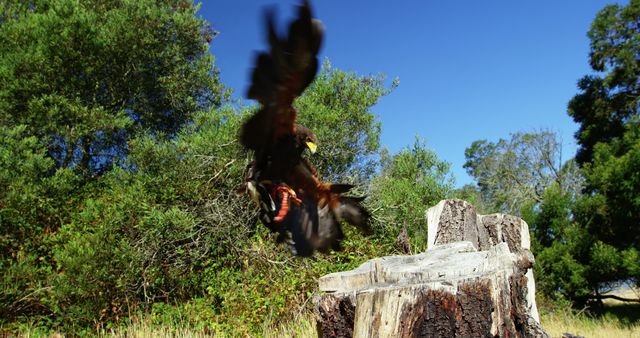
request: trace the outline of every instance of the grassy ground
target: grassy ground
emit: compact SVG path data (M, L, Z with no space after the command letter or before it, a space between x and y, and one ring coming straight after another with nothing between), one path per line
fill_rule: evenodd
M561 337L565 332L590 338L606 337L623 338L640 337L640 303L626 303L615 300L606 300L603 315L596 317L591 317L586 314L556 307L552 309L541 306L541 320L543 328L553 337ZM193 329L179 323L173 323L165 325L152 325L150 320L144 318L132 321L129 325L100 331L100 336L107 337L160 337L227 337L226 333ZM298 338L317 337L316 322L312 313L302 313L293 321L285 323L265 323L263 331L259 336L270 338L277 337L294 337ZM26 325L21 329L23 337L63 337L58 334L42 331L39 327ZM632 298L633 294L623 295ZM0 327L0 338L2 331Z
M560 337L566 332L590 338L606 337L623 338L635 338L640 337L640 305L616 304L607 304L605 313L602 317L593 318L583 314L577 314L569 310L543 313L541 320L544 328L553 337ZM316 324L315 319L312 314L302 315L295 321L274 326L270 328L267 324L262 334L266 338L283 337L294 337L298 338L317 337ZM109 335L120 337L202 337L211 336L211 333L181 329L157 327L152 328L143 324L137 324L120 330L110 332ZM226 336L219 334L215 336Z
M213 337L234 338L239 336L227 334L223 331L202 330L198 329L190 328L186 324L178 323L169 323L161 325L153 324L150 318L137 318L133 320L128 324L109 329L103 329L98 334L99 337L145 338L192 338ZM262 333L258 336L267 338L286 337L298 338L317 337L316 322L314 315L310 313L299 315L295 321L284 323L265 323ZM61 338L66 337L59 333L49 331L36 325L27 323L20 325L18 330L19 334L18 337L30 338L41 337ZM5 332L0 326L0 337L14 337L8 332L16 332L15 328Z
M610 316L606 316L599 318L591 318L583 314L577 315L565 310L562 314L558 312L544 314L541 319L543 327L553 337L560 337L566 332L590 338L606 337L623 338L632 338L640 337L640 322L629 325L623 320ZM102 331L100 337L124 337L149 338L156 337L160 338L179 337L226 337L225 333L217 333L191 329L178 326L157 326L144 322L135 322L125 327ZM298 338L317 337L315 321L312 315L306 315L293 322L277 325L273 328L265 328L261 335L268 338L279 337L294 337ZM26 328L22 333L22 337L64 337L61 335L42 332L36 328Z
M110 330L106 330L101 333L101 336L108 337L117 337L128 338L132 337L139 338L152 338L156 337L160 338L189 337L197 338L204 337L236 337L222 332L214 332L190 329L185 328L180 325L172 326L157 326L151 325L149 321L142 322L135 322L128 326ZM316 321L313 315L309 313L300 315L295 321L279 324L272 323L271 325L266 324L260 336L267 338L286 337L296 338L317 337L316 325Z
M549 311L549 309L542 308L541 322L544 329L553 337L561 337L563 333L567 332L571 334L590 338L595 337L611 337L618 338L635 337L640 337L640 303L635 303L623 302L612 299L606 299L604 302L604 309L601 315L594 317L578 312L566 310L556 309ZM638 297L638 290L627 289L622 291L618 290L615 294L622 297L633 299Z
M553 337L562 337L562 333L569 333L590 338L595 338L600 337L605 338L609 337L618 338L632 338L640 337L640 324L627 325L615 317L604 316L599 318L591 318L583 314L577 315L566 311L562 313L551 313L543 315L541 319L543 328Z
M308 313L300 316L296 321L288 323L284 323L276 326L273 330L266 329L264 333L265 338L288 337L303 338L318 337L315 318L313 314Z

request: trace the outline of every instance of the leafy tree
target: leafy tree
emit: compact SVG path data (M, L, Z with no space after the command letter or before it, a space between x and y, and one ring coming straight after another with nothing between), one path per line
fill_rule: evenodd
M49 235L67 221L71 199L65 197L73 194L78 188L78 178L68 169L57 170L54 174L49 174L54 166L53 160L47 156L45 147L39 143L37 138L26 133L27 126L21 125L16 127L0 126L0 204L0 268L2 275L0 282L0 322L23 315L49 314L51 301L50 290L47 279L52 270L52 257L49 246Z
M264 227L255 227L256 211L247 197L236 194L249 159L236 142L237 132L246 111L219 106L227 99L206 46L214 35L207 23L195 16L198 7L185 0L50 1L5 1L0 3L0 135L0 269L2 273L0 298L0 321L4 324L19 317L44 322L59 332L84 334L139 311L150 311L155 321L180 317L191 324L205 325L214 332L224 330L238 336L260 333L267 318L281 318L306 305L319 275L356 266L369 257L386 253L382 238L365 238L348 228L344 252L302 261L292 258L286 245L276 245ZM380 125L370 108L397 85L385 88L383 76L360 76L331 68L327 62L314 85L298 101L301 123L316 130L321 142L320 154L314 158L326 180L364 183L376 170Z
M588 206L582 213L576 215L576 220L581 223L592 237L592 241L588 243L591 254L587 263L595 266L589 278L594 293L598 298L600 289L621 280L633 280L636 284L640 283L640 260L636 259L640 250L640 231L636 225L640 223L640 143L640 120L635 116L625 127L624 135L607 143L596 143L592 162L584 164L589 191Z
M598 199L608 207L601 223L593 225L592 231L602 240L620 247L635 247L639 249L640 231L636 226L640 221L640 153L640 118L635 118L625 125L625 131L624 135L609 142L596 144L593 162L584 164L588 186L594 198Z
M592 212L586 212L576 217L594 238L589 247L592 253L590 263L600 263L601 270L594 269L589 281L598 286L621 279L632 278L639 282L640 261L607 261L606 257L634 257L640 249L640 231L636 225L640 223L640 123L640 21L640 1L632 0L627 6L609 5L599 12L588 34L591 40L590 62L592 67L599 74L583 78L579 84L581 92L574 97L569 105L569 113L581 126L576 135L580 148L578 153L580 162L584 169Z
M453 179L449 172L450 164L440 160L434 152L426 147L425 142L417 138L412 146L404 149L393 155L383 152L381 162L381 173L373 179L371 185L371 207L374 212L377 231L381 232L385 238L395 239L403 226L406 228L416 250L421 251L426 249L427 229L425 211L429 208L448 196L453 187Z
M122 292L116 293L108 288L129 287L125 273L120 280L114 277L122 266L131 268L135 251L106 223L126 219L115 198L101 200L105 188L120 192L123 200L141 202L126 204L142 208L154 194L141 196L127 189L118 190L98 177L88 181L89 175L108 175L113 162L127 166L119 178L143 167L139 162L126 162L129 151L138 147L136 143L144 135L153 142L173 137L186 126L191 125L195 113L223 103L226 93L220 83L207 47L214 34L207 23L195 16L197 7L186 1L62 1L0 1L0 151L0 269L3 275L0 295L0 321L41 314L66 314L55 318L69 319L76 299L80 305L85 298L121 300ZM178 211L167 208L147 216L147 225L156 221L163 226L188 224L190 219ZM74 273L81 266L88 284L102 278L112 284L92 284L93 289L69 290L74 284L55 283ZM78 322L87 323L86 317L77 316ZM101 316L100 312L93 312L92 321ZM106 221L97 222L104 211ZM104 310L109 307L96 300ZM160 181L156 176L147 183ZM109 238L117 242L109 247ZM131 215L142 215L131 209Z
M503 212L517 215L521 214L523 206L542 202L545 189L555 183L559 185L562 190L570 192L575 195L581 192L583 179L573 159L563 163L561 145L555 133L545 131L537 133L520 133L512 134L510 140L501 139L495 143L484 140L476 141L465 151L466 162L464 166L469 174L477 181L483 203L490 212Z
M575 159L581 164L592 161L596 144L611 141L622 136L625 131L625 125L633 116L637 117L640 93L640 39L638 23L640 16L640 1L632 0L627 6L611 5L606 7L598 13L588 34L591 41L590 65L597 74L584 76L577 84L581 92L570 101L568 109L569 114L580 126L576 136L580 147Z
M59 316L64 324L74 322L84 325L94 322L101 324L125 315L131 308L139 306L148 309L155 303L187 302L207 288L206 282L217 284L216 280L204 281L203 271L226 265L237 268L236 263L243 256L234 250L243 247L252 231L252 219L255 214L248 199L234 192L242 180L245 164L236 137L241 117L230 108L195 115L194 123L184 127L173 140L158 140L152 135L142 135L132 141L127 166L136 170L117 169L110 172L96 183L105 187L101 192L84 200L82 207L55 237L54 258L60 270L54 281L56 302L60 309Z
M538 289L544 294L552 298L562 297L573 301L576 306L581 307L591 300L599 301L608 296L601 296L606 291L610 291L620 280L638 279L638 250L632 247L622 248L606 243L598 232L597 227L606 217L607 212L599 196L586 195L576 199L554 184L545 191L543 202L527 221L534 227L533 248L536 255L536 269Z
M34 136L43 144L47 145L48 155L54 159L56 168L73 168L77 173L88 174L101 173L126 155L128 141L141 131L148 130L159 136L172 135L198 111L220 103L224 95L208 47L214 33L205 21L196 17L197 7L190 2L179 0L153 1L149 0L87 1L69 0L33 1L27 2L10 0L0 3L0 88L0 124L11 126L25 125L27 135Z
M627 6L609 5L599 12L588 34L591 41L590 63L596 74L583 77L578 83L580 91L569 103L568 112L580 126L576 136L579 146L576 158L584 172L586 194L576 200L569 199L560 189L548 191L534 220L541 282L541 290L549 295L560 294L579 304L592 300L600 301L606 297L601 294L620 281L640 281L639 270L640 231L637 226L640 222L640 120L638 112L640 92L640 1L632 0Z
M530 225L533 233L532 240L532 248L537 257L535 266L537 290L550 297L562 296L574 300L578 297L582 297L589 293L585 266L577 257L582 249L579 244L586 235L581 227L573 221L572 214L576 208L576 200L567 192L562 190L558 184L553 184L544 191L542 201L535 210L531 209L525 211L523 216Z
M590 62L593 69L601 74L583 78L578 86L583 91L573 98L569 105L569 113L581 126L576 135L580 148L578 154L580 162L585 169L588 190L595 198L606 205L606 212L600 224L594 224L592 229L602 241L621 248L634 247L639 250L640 231L634 225L640 223L640 181L637 174L640 170L639 153L640 139L638 130L640 102L640 28L637 23L640 19L640 1L635 0L623 7L615 5L605 7L596 17L588 34L591 40ZM590 86L582 86L586 82Z

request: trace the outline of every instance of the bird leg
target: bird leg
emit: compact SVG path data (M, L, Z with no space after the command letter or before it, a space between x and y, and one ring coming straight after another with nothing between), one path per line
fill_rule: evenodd
M284 185L280 185L275 189L275 193L281 197L280 209L278 213L274 218L274 222L282 222L288 213L289 209L289 199L293 199L297 206L303 203L297 196L294 190L289 187Z

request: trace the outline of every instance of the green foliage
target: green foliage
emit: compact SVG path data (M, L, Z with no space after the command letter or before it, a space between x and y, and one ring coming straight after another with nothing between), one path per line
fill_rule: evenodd
M591 291L588 279L588 267L583 264L588 254L584 245L588 243L591 239L588 233L577 223L573 221L573 213L576 208L576 201L571 194L562 189L555 183L544 191L543 199L535 211L529 211L526 219L530 226L533 233L533 249L536 256L535 272L537 288L540 292L548 297L574 300L586 297Z
M180 1L123 0L106 2L98 1L55 0L30 2L26 5L21 1L4 1L0 8L0 83L0 124L10 126L25 125L27 135L34 136L45 145L57 168L72 168L82 174L99 173L110 168L112 162L122 160L127 151L127 141L143 130L172 135L198 111L221 102L224 93L207 47L213 33L207 23L195 16L197 8L188 2Z
M590 299L597 299L598 295L616 286L622 280L636 280L638 268L637 249L633 247L620 248L619 242L615 245L605 242L607 237L601 235L603 220L607 218L608 210L604 205L602 196L585 195L576 200L568 193L554 185L545 191L544 198L537 211L527 220L532 227L534 235L533 248L536 255L536 265L537 287L540 292L553 299L563 298L571 301L579 307Z
M59 271L55 281L56 295L63 324L74 322L82 326L103 324L110 320L118 319L140 306L147 307L157 302L173 303L183 301L202 294L203 272L218 260L230 256L231 245L247 234L253 213L233 190L240 182L245 164L235 160L241 157L235 138L240 116L228 108L218 111L196 115L195 122L182 130L174 140L156 140L151 136L144 136L131 141L131 155L126 165L132 170L117 169L107 174L92 190L101 192L93 198L88 198L70 223L66 224L56 237L55 258Z
M591 42L590 63L593 69L603 75L590 75L583 77L577 85L581 91L569 102L568 113L580 126L576 136L579 146L576 160L581 164L592 161L596 144L600 142L609 142L615 138L621 137L625 131L625 125L632 116L637 116L640 97L640 88L637 81L640 76L640 66L637 59L640 54L640 35L637 23L640 19L640 0L631 0L626 6L612 5L606 7L598 13L588 33Z
M450 164L440 160L434 152L427 148L424 142L417 137L412 147L408 147L393 155L384 152L381 161L382 165L381 173L372 180L371 187L371 207L374 212L376 222L375 227L384 237L394 241L403 226L407 228L408 234L414 241L413 245L417 251L426 249L427 228L425 211L449 195L453 187L453 180L449 172Z
M538 206L538 210L532 223L535 239L537 243L544 247L550 246L554 241L562 241L567 234L566 231L571 226L572 209L574 209L574 200L571 195L564 191L559 185L555 184L545 189L542 203Z
M41 226L40 230L48 231L57 229L63 220L55 217L54 210L62 205L61 201L55 200L55 196L63 195L72 191L75 187L76 179L68 170L60 170L50 175L54 162L46 156L46 150L38 142L37 138L27 136L25 132L26 127L21 125L13 128L0 126L0 142L3 146L0 150L0 205L2 209L0 214L3 224L2 231L12 231L11 235L3 235L2 246L2 254L5 255L19 248L12 245L22 244L28 246L30 227L36 223ZM6 242L4 236L9 236Z
M50 290L46 282L47 275L52 272L51 259L49 248L49 235L60 227L66 220L64 211L72 200L59 198L69 194L77 188L77 178L67 170L60 170L50 175L54 162L46 156L46 150L40 145L35 137L25 135L26 126L7 127L0 126L0 173L0 269L3 275L0 287L0 320L13 318L20 315L38 313L45 314L51 312L48 308Z
M574 195L579 195L582 189L583 179L573 159L563 163L561 159L561 145L555 133L546 131L537 133L513 133L510 140L501 139L495 143L484 140L475 141L465 152L466 162L464 166L469 174L475 179L478 185L484 206L490 212L499 212L520 215L524 212L523 206L541 203L545 189L555 183L560 185L561 189L569 192Z
M150 197L122 189L118 191L108 180L91 183L88 174L105 173L114 161L124 164L127 152L135 146L136 135L149 131L156 138L174 135L198 111L221 102L224 95L206 45L212 33L207 23L195 17L196 7L184 1L108 1L3 1L0 5L0 141L0 267L4 273L0 300L0 321L6 321L21 315L55 314L65 322L79 308L78 324L104 317L82 305L83 300L105 310L104 302L122 300L120 290L127 286L137 253L114 227L123 228L130 215L116 208L134 206L129 212L135 216L148 216L148 223L159 222L167 228L185 224L187 217L174 208L142 210L136 203ZM110 174L110 180L126 180L126 174ZM82 284L81 290L71 290L75 281ZM79 273L76 277L65 273L66 269ZM113 189L111 197L102 189Z
M580 91L570 102L568 112L580 126L576 136L580 147L576 158L582 167L586 180L587 195L579 201L573 210L574 217L572 221L582 234L579 241L574 241L575 250L572 255L583 267L591 294L597 295L601 290L618 281L625 280L639 282L640 261L635 259L640 249L640 231L636 225L640 223L640 125L638 108L640 97L638 56L640 52L640 27L636 24L640 19L640 1L632 0L625 6L614 5L606 7L598 13L588 34L591 41L590 64L598 74L586 76L578 83Z
M465 184L463 187L455 189L451 194L452 198L460 199L468 202L473 205L476 211L481 214L488 214L492 212L487 208L486 204L483 198L481 190L474 184Z
M299 112L299 123L313 130L319 138L319 150L313 160L325 180L332 181L347 180L351 182L358 181L362 184L369 179L375 170L378 150L381 125L370 110L382 97L389 94L398 84L396 79L389 89L384 87L384 76L359 76L353 73L348 73L331 67L330 62L326 59L319 74L308 90L295 102Z
M635 226L640 220L640 118L636 117L625 126L625 133L621 138L617 138L608 143L598 143L595 148L594 158L593 162L585 164L585 171L589 187L597 196L601 196L601 201L609 207L603 219L601 224L594 224L590 230L594 231L596 235L604 241L615 244L619 247L632 247L639 248L640 230Z
M623 137L614 139L611 143L596 143L593 162L584 164L588 187L592 192L583 202L582 209L576 211L576 220L590 235L591 242L585 243L585 250L589 250L590 254L584 264L591 266L589 278L594 290L622 280L630 279L638 284L639 280L640 261L631 259L637 256L640 245L640 231L636 225L640 222L640 161L640 126L635 118L626 125Z
M85 183L73 199L75 210L68 210L61 229L48 237L48 271L34 279L41 282L47 302L41 302L54 321L48 324L63 332L81 333L88 328L106 329L129 314L143 311L151 314L157 324L186 320L193 326L240 335L260 333L264 322L291 316L292 311L307 307L320 275L339 270L353 268L368 258L387 253L389 245L381 238L365 238L353 229L346 228L345 252L308 259L294 258L286 245L276 245L273 236L262 226L256 227L257 212L248 197L237 193L249 158L237 144L237 131L247 112L225 107L195 114L191 123L186 124L170 139L156 133L141 134L128 142L128 157L116 168L93 181ZM355 168L371 172L375 164L365 161L377 148L379 125L366 106L337 115L330 109L319 110L334 118L340 118L337 125L356 125L356 121L368 132L350 140L374 146L353 149L334 166L336 175ZM313 98L335 99L331 95L346 95L339 90L320 97L313 91L324 86L312 86L305 104L320 107ZM42 159L48 166L44 172L54 167L44 148L40 147ZM347 76L344 72L326 67L324 71L333 75L324 78ZM330 139L326 144L334 144L333 149L343 147L338 139ZM352 137L348 132L338 132L331 137ZM28 264L14 266L16 276ZM359 88L363 93L374 92L372 88ZM11 294L6 301L13 302L16 296ZM320 113L315 113L318 120L324 120Z

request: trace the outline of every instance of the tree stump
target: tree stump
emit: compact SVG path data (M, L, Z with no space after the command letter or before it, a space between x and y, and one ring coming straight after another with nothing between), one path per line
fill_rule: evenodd
M519 218L506 215L477 215L471 204L458 200L445 200L427 211L429 226L429 248L426 252L410 256L391 256L369 260L354 270L330 274L320 278L319 287L324 293L314 299L318 315L318 333L325 337L548 337L539 324L533 291L532 267L534 260L529 248L528 226Z

